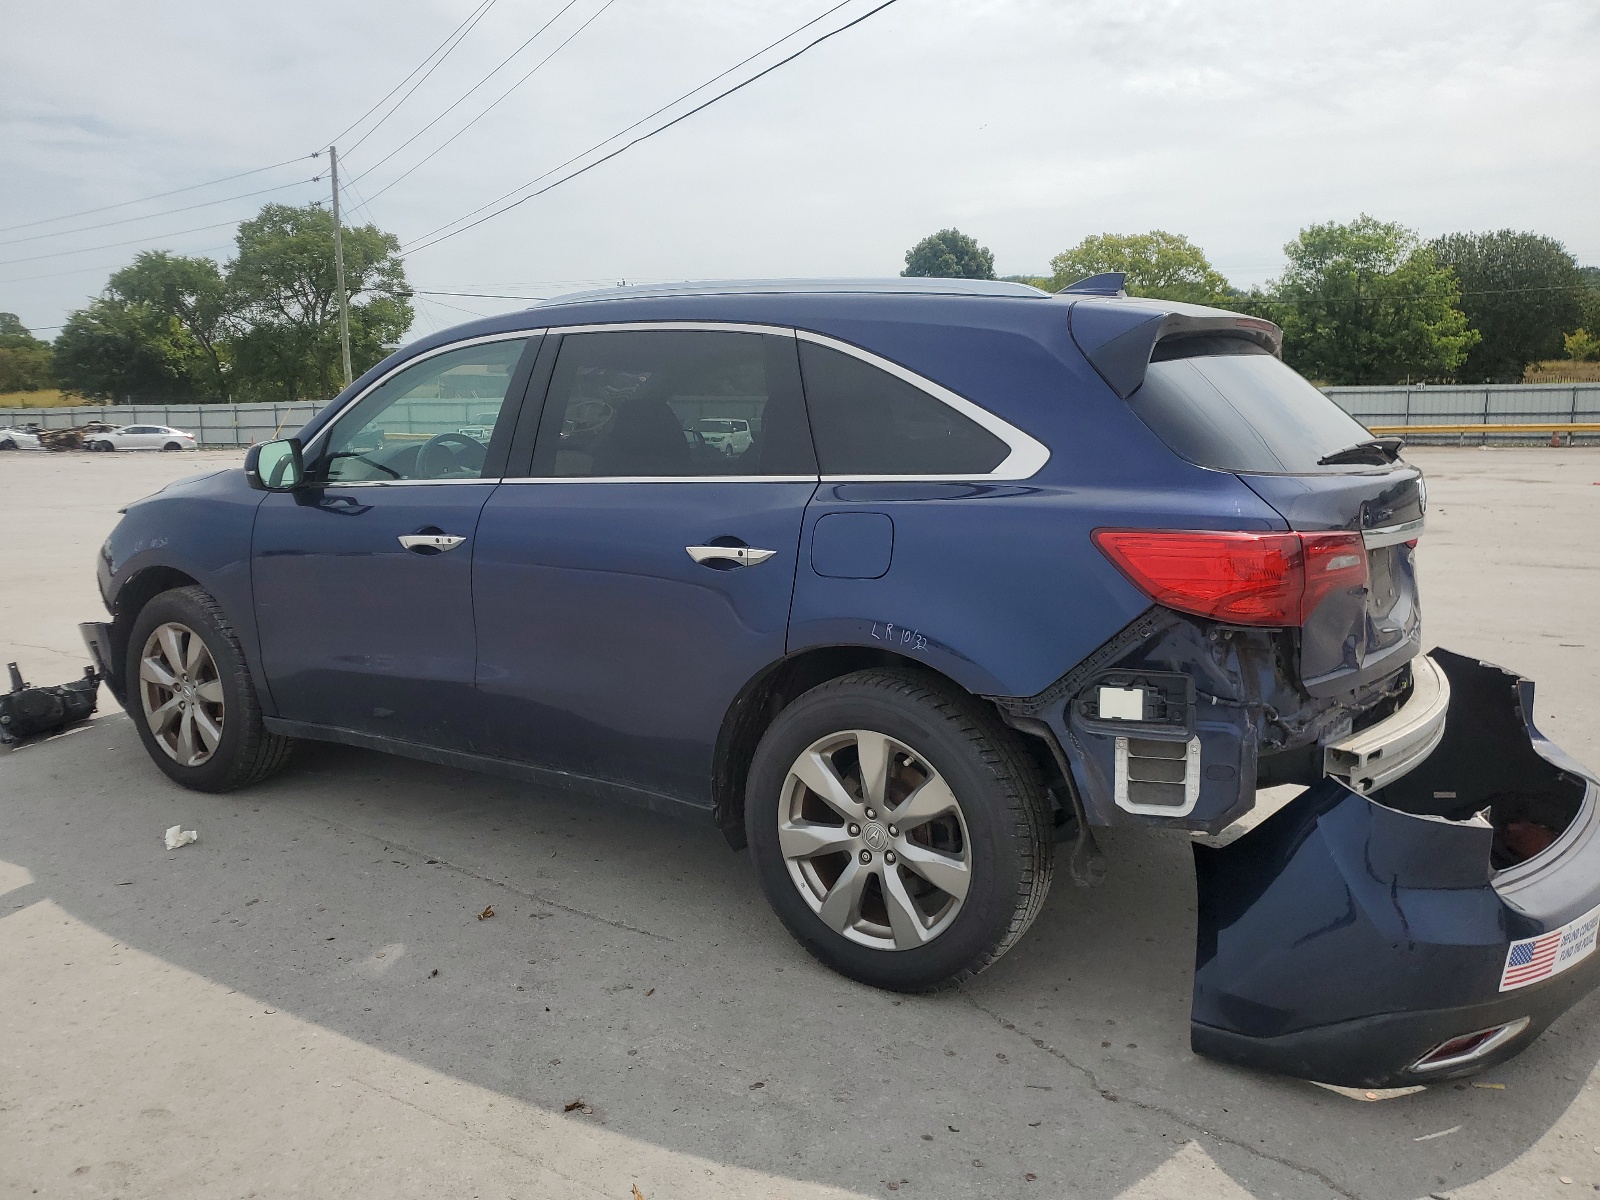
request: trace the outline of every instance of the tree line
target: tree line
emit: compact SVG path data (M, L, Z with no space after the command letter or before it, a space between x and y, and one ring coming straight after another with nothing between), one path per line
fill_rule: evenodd
M52 344L33 337L13 314L0 313L0 393L55 387L110 402L288 401L333 396L342 386L332 214L315 204L299 207L270 204L238 227L234 257L227 262L148 250L111 276L102 294L70 315ZM397 237L369 225L342 229L353 369L358 375L390 352L412 324L413 314Z
M1092 235L1052 258L1049 277L1007 276L1052 291L1099 272L1124 271L1128 294L1228 308L1270 319L1284 329L1284 359L1311 379L1330 384L1390 384L1411 381L1520 382L1529 364L1560 358L1600 362L1600 268L1580 266L1559 241L1529 232L1456 233L1426 241L1408 227L1363 215L1350 222L1310 225L1284 247L1286 267L1275 280L1244 290L1235 287L1213 267L1200 247L1182 236L1159 230L1139 235ZM903 275L994 279L993 254L970 236L947 228L918 242L906 255Z

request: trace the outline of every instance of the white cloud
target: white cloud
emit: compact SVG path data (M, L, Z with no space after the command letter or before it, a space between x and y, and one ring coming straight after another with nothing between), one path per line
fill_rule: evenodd
M1164 228L1192 236L1237 283L1260 281L1279 269L1281 245L1305 224L1368 212L1434 233L1509 225L1554 235L1587 262L1600 262L1593 197L1599 184L1600 10L1586 0L1269 3L1264 0L905 0L698 116L574 182L410 260L415 286L465 292L582 286L585 281L758 275L893 274L913 240L952 223L994 248L1001 271L1031 271L1087 233ZM0 227L97 206L309 153L383 94L475 6L470 0L224 5L185 0L133 7L101 0L59 0L10 13L0 56ZM412 176L360 206L517 77L604 0L579 0L547 35L427 135L354 184L355 214L411 239L531 179L827 7L827 0L620 0L528 83ZM565 0L499 0L467 40L347 163L356 177L463 93ZM0 305L39 327L58 323L139 247L0 264ZM0 247L1 261L176 231L253 212L262 197L155 220ZM441 297L423 306L422 329L515 303ZM171 207L296 178L289 168L150 206ZM225 245L227 229L153 240L186 253ZM308 184L276 195L303 202L324 190ZM57 227L0 232L0 242Z

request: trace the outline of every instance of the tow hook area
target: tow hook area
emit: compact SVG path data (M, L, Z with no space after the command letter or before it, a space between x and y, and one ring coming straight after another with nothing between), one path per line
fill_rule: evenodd
M1337 778L1324 778L1239 840L1220 849L1195 846L1200 919L1190 1037L1197 1052L1243 1065L1349 1087L1397 1086L1453 1078L1506 1059L1530 1043L1554 1018L1600 982L1600 957L1594 954L1600 921L1600 781L1538 733L1532 722L1533 684L1508 671L1437 649L1432 653L1449 701L1436 747L1386 785L1380 772L1362 772L1366 794Z

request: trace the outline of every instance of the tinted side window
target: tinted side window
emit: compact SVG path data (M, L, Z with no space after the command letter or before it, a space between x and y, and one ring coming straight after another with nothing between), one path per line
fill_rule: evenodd
M527 339L513 339L463 347L429 357L399 372L370 392L332 426L324 451L307 472L314 481L344 482L481 477L490 440Z
M800 390L794 337L756 333L678 330L571 333L563 337L546 401L533 464L534 475L562 477L670 477L816 474Z
M930 394L866 362L831 348L804 341L800 343L801 367L821 473L828 475L981 475L990 472L1008 457L1010 449L1004 441Z

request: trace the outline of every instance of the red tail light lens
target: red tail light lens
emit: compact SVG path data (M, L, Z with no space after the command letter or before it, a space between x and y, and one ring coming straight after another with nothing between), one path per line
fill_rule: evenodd
M1301 626L1329 593L1367 584L1368 578L1366 551L1359 533L1312 534L1100 529L1091 535L1098 548L1153 600L1172 608L1234 624L1273 626Z

